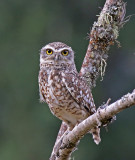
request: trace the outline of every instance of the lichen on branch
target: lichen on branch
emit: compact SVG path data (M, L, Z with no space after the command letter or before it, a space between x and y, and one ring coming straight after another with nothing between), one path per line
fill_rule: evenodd
M119 1L113 0L107 0L105 4L103 9L100 14L97 22L94 22L92 29L90 33L90 39L87 51L80 71L80 75L84 77L90 86L90 88L92 88L96 86L96 81L99 75L101 75L102 79L105 73L105 69L107 64L106 61L108 57L108 51L111 45L114 45L115 42L119 44L117 40L119 33L120 28L122 27L124 23L124 19L126 11L125 6L127 5L121 0L117 0Z

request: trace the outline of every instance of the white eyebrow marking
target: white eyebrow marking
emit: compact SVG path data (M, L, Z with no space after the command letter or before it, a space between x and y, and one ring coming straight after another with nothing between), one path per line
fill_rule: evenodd
M66 47L58 49L56 49L50 46L51 45L47 45L41 49L41 51L47 49L51 49L55 52L61 52L63 50L67 50L72 51L71 47Z

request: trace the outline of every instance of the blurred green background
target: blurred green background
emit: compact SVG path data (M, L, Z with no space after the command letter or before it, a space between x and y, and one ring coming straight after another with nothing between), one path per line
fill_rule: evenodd
M0 0L0 160L48 160L52 150L61 121L52 115L46 104L39 104L38 82L39 60L39 51L41 47L50 42L57 41L61 41L66 43L71 46L76 53L75 59L78 70L81 66L88 44L88 40L86 40L87 34L92 26L93 22L96 21L98 15L105 1L91 0L56 0L40 0L36 1L30 0ZM112 46L110 51L110 56L108 60L108 64L105 76L103 82L100 77L95 88L94 88L93 92L96 105L98 106L107 101L108 97L112 98L112 102L116 100L125 94L132 91L135 87L135 17L133 16L129 22L121 30L119 39L122 47ZM81 141L77 151L73 155L74 159L81 160L135 160L135 108L131 108L124 111L117 116L117 121L108 127L108 133L103 128L101 131L102 142L99 146L95 145L90 135L85 136ZM127 15L135 14L135 4L134 0L127 0Z

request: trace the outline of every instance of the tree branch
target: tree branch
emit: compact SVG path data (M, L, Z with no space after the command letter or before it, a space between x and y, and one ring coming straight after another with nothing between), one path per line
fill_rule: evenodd
M113 103L103 109L99 107L99 108L96 113L89 117L85 120L82 122L71 131L65 133L64 136L59 139L55 145L55 152L53 152L50 158L50 160L68 160L70 157L72 152L76 150L76 146L79 144L79 140L93 128L93 127L98 126L100 127L101 125L106 123L107 120L111 118L115 115L123 110L132 106L135 105L135 89L131 94L129 93L120 99Z
M125 13L126 13L125 3L121 0L106 0L104 7L101 12L97 22L94 22L92 29L90 33L90 39L87 51L80 71L80 75L84 77L90 86L90 88L92 88L96 86L96 81L100 73L101 74L102 79L105 73L106 63L107 65L106 61L108 57L108 51L111 45L112 45L116 42L118 43L117 39L119 34L119 29L123 26L124 22Z

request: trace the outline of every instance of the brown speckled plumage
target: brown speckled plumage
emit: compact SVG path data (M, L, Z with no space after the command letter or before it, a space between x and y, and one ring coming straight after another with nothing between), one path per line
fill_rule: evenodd
M89 116L93 114L96 110L92 95L90 89L84 79L78 74L74 61L74 53L72 49L70 47L63 43L59 42L52 42L54 43L50 43L41 49L40 58L40 63L39 82L40 100L43 102L47 102L52 113L57 117L63 121L68 124L70 131L77 124L84 120L85 119ZM96 128L91 132L95 132L94 133L93 135L95 142L96 140L98 144L100 140L99 133L100 129ZM68 50L69 54L65 56L60 53L64 50ZM54 52L50 55L47 55L46 52L47 49L50 49Z

